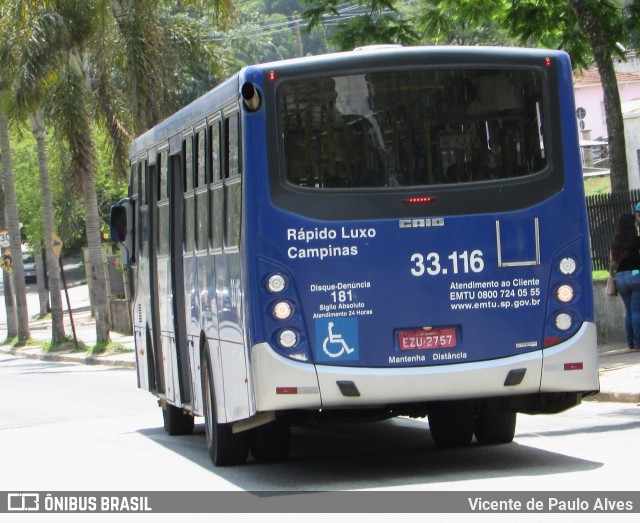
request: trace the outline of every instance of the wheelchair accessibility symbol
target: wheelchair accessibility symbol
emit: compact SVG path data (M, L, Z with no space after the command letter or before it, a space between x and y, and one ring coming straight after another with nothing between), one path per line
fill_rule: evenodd
M359 359L358 342L358 322L357 318L334 318L326 319L316 319L316 360L319 361L355 360Z

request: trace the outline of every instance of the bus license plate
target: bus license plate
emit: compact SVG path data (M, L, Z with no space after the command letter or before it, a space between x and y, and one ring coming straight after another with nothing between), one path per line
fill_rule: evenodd
M452 348L457 345L456 330L454 327L408 330L402 330L398 332L400 350L423 350Z

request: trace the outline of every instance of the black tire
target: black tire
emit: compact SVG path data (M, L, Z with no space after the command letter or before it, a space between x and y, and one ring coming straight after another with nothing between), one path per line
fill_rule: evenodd
M431 434L434 441L438 447L447 448L463 447L469 445L473 437L475 411L472 405L465 403L449 403L440 405L429 410L428 417Z
M208 354L203 354L202 377L203 406L205 421L205 430L208 452L212 462L216 466L224 466L243 464L248 456L249 448L249 441L248 432L233 433L230 425L217 422L215 395L210 369Z
M192 433L194 428L194 417L186 413L180 408L167 404L163 410L164 426L165 431L171 436L178 435L187 435Z
M478 442L483 445L505 444L513 441L515 433L517 413L504 410L481 408L475 422L474 433Z
M291 435L290 423L288 419L282 418L256 428L251 430L250 443L251 452L255 460L259 462L275 462L287 460L290 451Z

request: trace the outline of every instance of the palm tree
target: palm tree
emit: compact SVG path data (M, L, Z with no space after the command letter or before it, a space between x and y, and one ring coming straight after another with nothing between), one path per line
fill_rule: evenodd
M19 225L18 208L13 173L12 154L10 143L9 125L7 115L4 109L0 107L0 149L2 158L3 176L5 199L5 207L8 229L11 239L11 245L10 249L13 269L12 280L16 303L16 315L18 324L17 337L19 343L23 343L30 338L26 297L26 291L21 249L21 237ZM0 91L3 86L0 82Z
M42 90L38 90L29 100L24 96L20 98L22 113L27 113L37 145L41 191L41 200L43 212L43 222L48 279L51 298L52 338L52 343L61 343L65 338L62 304L60 293L60 278L58 265L50 243L55 221L53 210L46 146L46 137L44 121L43 98ZM14 3L8 3L3 11L2 30L3 63L6 65L10 63L14 72L20 70L19 58L23 47L30 35L28 29L28 20L18 5Z
M218 47L210 42L211 21L216 25L225 26L234 12L233 0L184 0L178 4L173 0L110 0L109 5L118 29L117 40L121 54L122 70L127 87L125 94L127 105L132 116L135 135L141 134L178 108L164 103L183 64L203 63L216 74L224 70L225 63L216 53ZM191 9L193 17L184 14L185 9ZM195 15L196 10L203 14L199 19Z
M96 323L96 339L98 344L105 344L109 339L109 324L106 285L103 262L100 222L95 185L95 148L92 133L92 115L88 49L98 27L99 17L95 2L76 0L53 0L46 10L37 5L31 5L31 18L34 35L24 49L23 71L18 90L25 98L37 93L44 82L50 85L49 98L53 123L57 133L69 148L71 161L71 178L83 195L89 266L87 272L92 305Z
M46 144L46 137L44 109L40 107L29 115L30 126L37 143L41 198L43 217L43 223L46 263L51 301L52 337L52 343L62 343L65 339L65 335L61 294L61 282L58 262L52 246L52 238L55 223L51 185L49 174Z
M4 38L0 38L0 61L3 65L0 71L0 153L2 158L4 193L4 213L0 218L3 222L6 214L7 227L11 238L11 245L10 249L13 269L12 284L15 296L15 317L17 321L17 337L19 343L24 343L30 336L24 274L24 268L22 260L21 238L18 213L18 208L14 180L8 116L7 111L10 104L10 75L12 71L9 49ZM0 24L4 25L4 1L0 6ZM12 333L12 327L10 309L7 313L9 335Z

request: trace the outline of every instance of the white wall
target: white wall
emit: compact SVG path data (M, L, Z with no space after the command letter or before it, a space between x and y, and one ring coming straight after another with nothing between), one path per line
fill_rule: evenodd
M625 138L629 188L632 189L640 188L640 167L639 163L640 151L640 113L632 112L624 115Z

